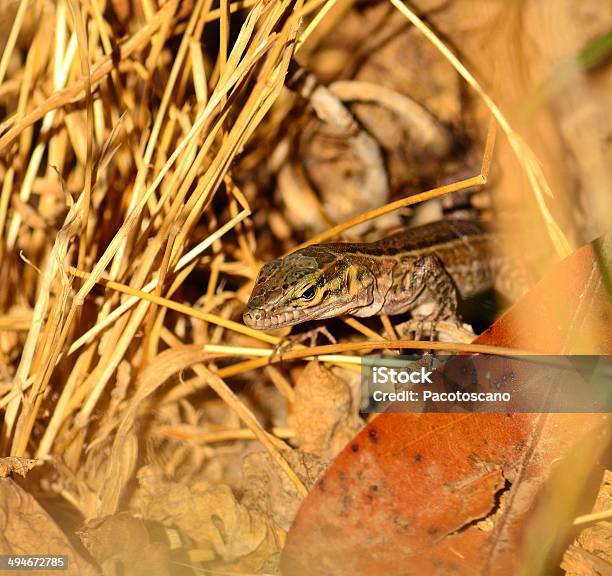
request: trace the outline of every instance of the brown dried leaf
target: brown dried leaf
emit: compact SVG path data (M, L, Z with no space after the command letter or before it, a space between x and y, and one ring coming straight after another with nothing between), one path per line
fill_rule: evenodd
M335 460L302 506L291 529L283 555L283 567L287 575L368 575L388 574L391 566L410 567L413 574L446 574L483 574L504 576L517 573L522 553L528 548L530 562L538 563L544 555L557 553L555 539L567 524L567 515L575 514L573 495L561 506L543 496L551 485L551 476L564 477L579 489L586 489L589 471L579 459L580 455L596 458L609 438L601 428L604 418L576 414L514 415L487 414L384 414L369 424ZM544 535L536 525L536 538L527 538L536 521L544 516L556 525L549 542L543 544ZM579 450L574 450L577 438L585 440ZM532 554L533 546L539 546L539 554Z
M5 478L14 473L21 475L25 478L28 472L34 468L37 463L37 459L30 459L22 457L6 457L4 458L0 458L0 478Z
M327 87L320 85L314 91L309 101L316 112L317 118L310 121L298 138L297 147L301 164L295 171L303 170L321 197L321 205L326 219L330 222L337 223L386 203L389 198L388 182L381 150L374 138L359 126L346 106ZM289 204L285 198L286 209L293 220L301 221L301 201L297 204ZM360 228L356 227L347 234L358 235ZM299 180L295 177L293 181L299 184ZM307 190L303 196L309 196Z
M268 453L260 451L247 455L244 460L242 469L243 479L242 498L241 502L249 509L257 510L269 517L278 526L284 530L288 530L303 499L301 495L285 474L279 474L279 470L272 460ZM285 452L284 456L307 488L312 487L316 481L325 471L328 461L320 458L314 454L294 450Z
M211 486L204 482L187 485L171 482L164 482L157 474L146 474L141 471L139 478L141 485L138 504L144 517L176 529L193 540L197 546L197 557L208 560L223 561L224 568L231 565L245 571L259 569L270 556L279 552L278 531L262 513L251 510L239 503L227 485L219 485Z
M151 574L162 576L170 575L169 564L169 550L166 544L161 542L151 542L149 533L143 521L126 513L120 513L113 516L109 516L91 521L78 532L83 544L101 567L104 576L114 576L118 570L131 576L145 576Z
M358 407L355 406L351 389L339 376L320 362L312 361L306 367L296 382L295 397L288 419L288 425L294 429L300 448L305 452L311 452L323 457L334 457L346 444L362 426L361 420L358 415Z
M565 555L562 566L566 572L566 576L609 576L612 572L612 565L596 555L574 545L571 545Z
M47 513L32 496L23 490L20 486L9 478L0 479L0 550L0 554L16 554L41 556L48 555L62 555L68 557L68 569L61 574L69 574L83 576L92 576L97 572L78 556L64 534ZM57 570L43 570L35 572L38 575L57 575Z
M330 89L345 103L352 102L351 109L360 121L385 152L391 187L396 190L402 186L418 187L419 183L434 178L440 174L440 165L450 156L451 146L451 134L437 118L416 100L378 84L358 81L339 81L331 85Z
M564 557L562 565L569 576L581 576L589 574L602 574L607 573L600 566L607 567L608 572L612 574L612 547L610 543L612 536L612 524L608 521L601 521L585 529L580 534L573 545L569 548ZM593 511L595 513L612 509L612 471L608 470L605 473Z

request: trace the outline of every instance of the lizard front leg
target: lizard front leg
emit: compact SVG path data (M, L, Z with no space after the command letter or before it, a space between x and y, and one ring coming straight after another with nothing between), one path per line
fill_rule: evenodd
M432 339L435 334L435 324L440 320L450 320L460 325L457 315L457 289L452 279L441 260L435 255L431 254L414 259L408 271L404 274L398 287L397 300L401 309L395 309L394 314L411 309L421 301L434 301L434 309L428 316L418 319L415 331L415 339L420 339L425 322L430 324L430 335Z

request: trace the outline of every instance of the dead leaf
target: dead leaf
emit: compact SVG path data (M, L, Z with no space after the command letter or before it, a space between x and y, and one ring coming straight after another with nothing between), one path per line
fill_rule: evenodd
M334 457L363 425L358 415L358 407L354 406L352 390L339 376L320 362L312 361L306 367L297 380L294 390L295 396L287 422L294 431L301 450L325 457Z
M612 354L612 331L609 326L612 315L612 303L601 269L601 263L612 263L612 233L607 237L580 248L569 257L558 263L514 306L478 338L478 342L514 348L522 348L545 354Z
M118 574L128 574L132 576L145 576L151 574L162 576L170 575L169 564L169 549L165 542L152 542L145 524L142 519L136 518L124 512L91 521L79 531L79 535L85 547L100 566L104 576L114 576Z
M246 572L259 570L270 556L279 552L280 546L277 530L264 514L250 509L238 502L229 486L220 484L212 486L204 482L187 485L174 482L163 481L158 475L139 473L141 485L138 502L144 517L175 529L187 536L197 544L191 558L222 564L226 571L231 566L235 569Z
M612 574L612 549L610 542L612 524L608 521L601 521L584 529L580 534L573 545L569 548L563 558L562 567L566 572L568 576L589 576L593 574ZM605 474L593 511L595 513L612 509L612 472L608 470Z
M303 500L302 496L286 475L281 473L267 452L259 451L246 456L242 465L243 482L241 503L250 509L259 511L266 516L284 531L288 530ZM293 469L307 488L312 487L318 478L322 476L329 461L314 454L310 454L299 450L291 450L284 454Z
M28 472L34 468L37 463L37 459L30 459L22 457L6 457L4 458L0 458L0 478L5 478L14 473L21 475L25 478Z
M81 558L77 554L64 534L38 502L11 479L3 478L0 481L0 548L0 554L13 554L42 556L49 555L59 555L66 556L68 561L68 569L61 574L84 576L93 576L97 572ZM57 576L58 570L40 570L35 573L42 576Z
M588 551L571 544L566 554L562 566L566 572L566 576L607 576L612 573L612 564L604 560L600 557Z
M524 525L532 515L539 494L550 474L553 461L558 467L579 435L595 428L599 421L591 416L567 414L558 415L438 414L410 415L386 414L374 419L338 457L304 503L290 532L283 563L284 574L340 574L369 575L388 574L391 566L410 567L404 574L516 574L517 565ZM479 523L487 519L493 523L493 530L484 530ZM568 436L559 435L560 429L568 432Z

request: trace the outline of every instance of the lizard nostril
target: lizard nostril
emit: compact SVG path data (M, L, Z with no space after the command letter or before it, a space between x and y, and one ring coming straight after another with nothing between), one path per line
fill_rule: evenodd
M257 321L261 320L263 316L261 312L254 312L256 313L252 313L252 318Z

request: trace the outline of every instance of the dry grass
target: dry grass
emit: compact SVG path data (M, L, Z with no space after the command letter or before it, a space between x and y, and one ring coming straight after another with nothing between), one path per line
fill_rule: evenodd
M18 96L21 106L3 123L0 147L4 152L3 205L8 206L18 181L20 203L36 202L40 224L34 227L22 210L4 211L2 245L3 277L13 279L2 284L4 305L26 308L29 301L36 301L23 345L10 390L1 400L5 413L2 432L3 452L14 454L32 453L42 460L59 451L70 454L73 465L83 461L86 444L81 441L97 430L119 428L110 457L120 467L123 462L120 432L130 425L130 409L120 418L101 410L116 382L118 365L127 360L137 373L168 346L164 325L170 296L177 292L204 253L223 254L228 248L221 241L232 230L242 252L228 255L238 276L252 279L259 265L253 255L252 235L240 225L251 212L245 197L231 179L230 167L279 94L299 31L300 15L318 6L292 2L258 3L248 14L230 49L225 10L211 11L211 2L197 1L180 35L175 57L169 61L163 47L176 36L178 2L170 2L150 13L147 24L119 43L96 1L84 15L80 3L57 3L55 29L40 26L35 33ZM254 417L221 380L200 363L194 368L231 406L289 474L293 474ZM216 281L211 277L202 310L173 303L179 313L191 312L203 321L273 344L279 340L218 315L201 311L215 307ZM206 62L198 42L205 25L220 16L222 27L217 62ZM102 279L110 289L121 286L132 297L123 299L112 289L97 296L91 291ZM18 17L0 68L4 71L23 19ZM101 505L104 512L114 512L122 484ZM16 310L4 320L22 331L24 310ZM43 431L35 429L50 396L54 402ZM65 212L62 228L54 236L48 222ZM129 405L136 411L144 393L139 385ZM34 256L40 271L19 258L20 251ZM186 367L208 357L192 350ZM157 75L162 79L163 94L153 94ZM131 75L118 74L123 65L134 67ZM148 121L153 100L160 99L153 118ZM175 337L170 346L182 351L184 344ZM52 55L41 50L45 44L56 47ZM78 269L91 270L80 283ZM128 475L107 473L125 483ZM33 153L26 145L36 136ZM231 296L239 304L245 293ZM35 134L32 128L39 120L43 123ZM212 207L215 201L224 207L218 212ZM204 256L211 268L217 260ZM27 2L20 2L20 17ZM40 90L50 95L40 100ZM224 339L222 331L212 341ZM13 297L16 288L24 297ZM224 6L233 12L238 6Z

